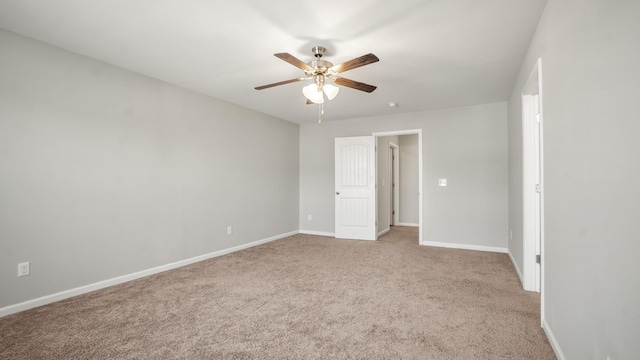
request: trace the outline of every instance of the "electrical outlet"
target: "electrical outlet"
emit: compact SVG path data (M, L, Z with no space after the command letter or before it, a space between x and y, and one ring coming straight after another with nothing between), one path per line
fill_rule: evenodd
M308 214L307 220L310 221L312 221L312 215L310 214Z
M233 231L232 226L228 226L227 229L227 235L232 235Z
M24 262L18 264L18 277L27 276L30 274L30 262Z

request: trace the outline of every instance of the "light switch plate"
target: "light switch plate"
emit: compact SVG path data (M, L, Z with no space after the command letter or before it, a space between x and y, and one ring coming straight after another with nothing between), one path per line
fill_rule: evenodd
M438 181L439 186L447 186L447 179L439 179L439 183Z

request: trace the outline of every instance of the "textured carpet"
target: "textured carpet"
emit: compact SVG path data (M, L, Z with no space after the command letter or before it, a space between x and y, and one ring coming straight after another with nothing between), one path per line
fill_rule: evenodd
M397 227L376 242L342 240L310 235L297 235L245 250L9 316L0 319L0 359L556 359L539 323L539 295L522 290L512 265L505 254L426 247L417 245L417 228Z

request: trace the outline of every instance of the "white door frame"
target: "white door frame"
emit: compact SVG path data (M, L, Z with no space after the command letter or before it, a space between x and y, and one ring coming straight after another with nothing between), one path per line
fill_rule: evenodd
M412 129L408 130L402 130L382 132L374 132L372 135L376 137L394 136L409 135L418 134L418 145L419 147L418 152L419 172L418 176L419 188L418 192L419 200L419 245L425 245L426 243L423 238L424 229L423 228L423 149L423 144L422 129Z
M543 130L542 85L541 59L538 59L522 92L522 115L523 197L523 289L544 293L544 215ZM536 178L539 171L539 193L536 193ZM541 264L536 264L536 254L541 256ZM544 296L541 296L541 307L544 314ZM536 108L538 108L539 122L535 117ZM539 137L536 136L536 129L539 125ZM535 157L538 151L539 157Z
M390 168L394 169L390 173L390 183L393 201L389 203L393 212L393 224L398 226L400 213L399 204L399 190L400 186L399 177L399 146L393 142L389 142L389 148L393 150L391 153L392 157L389 162Z

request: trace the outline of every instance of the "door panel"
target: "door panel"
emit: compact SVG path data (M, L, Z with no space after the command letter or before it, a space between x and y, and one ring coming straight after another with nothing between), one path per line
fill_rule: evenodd
M336 238L370 240L376 240L376 225L375 220L376 216L375 151L375 137L371 136L335 138L335 189L336 193L335 208L335 234Z

